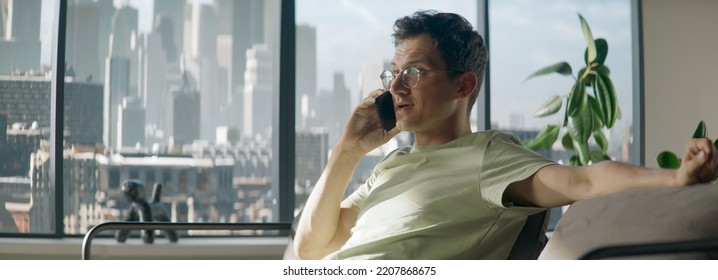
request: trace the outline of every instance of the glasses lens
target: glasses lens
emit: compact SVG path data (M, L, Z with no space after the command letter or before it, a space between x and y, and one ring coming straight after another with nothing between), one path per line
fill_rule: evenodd
M391 82L394 78L394 77L393 73L389 70L386 70L382 72L380 76L383 86L388 89L390 86Z
M409 68L404 69L401 76L402 80L402 82L406 87L411 88L415 87L418 85L419 79L419 71L417 68L413 67L409 67Z

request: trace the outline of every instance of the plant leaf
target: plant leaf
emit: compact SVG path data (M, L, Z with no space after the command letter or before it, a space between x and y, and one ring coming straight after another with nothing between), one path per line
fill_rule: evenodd
M587 96L585 90L584 81L580 78L574 85L571 93L568 100L568 104L567 109L569 117L574 117L582 113L585 109L587 105Z
M596 45L592 34L589 26L583 16L579 13L578 15L581 23L583 33L587 44L586 57L586 64L589 65L593 63L596 59L597 55Z
M609 160L611 159L604 153L603 153L599 151L592 151L590 154L591 162L594 164L602 161Z
M664 169L676 169L680 168L681 163L679 158L673 153L669 151L664 151L660 153L659 153L656 159L659 166Z
M569 117L568 111L568 107L565 111L564 109L564 119L562 125L562 127L567 127L568 123L568 115Z
M538 134L534 140L527 142L524 146L528 149L535 151L543 149L549 149L557 139L559 132L559 127L555 125L548 125L542 129Z
M584 81L584 86L589 87L590 87L592 83L595 79L595 75L591 70L590 68L582 68L582 69L578 71L577 76L579 79L583 79Z
M562 137L561 143L562 142L563 147L568 150L572 150L574 149L571 136L567 133Z
M600 105L603 117L603 121L607 128L610 128L614 125L617 118L617 99L614 86L610 79L606 76L598 74L596 81L597 81L595 89L599 105Z
M541 117L551 115L557 112L561 107L563 103L562 102L562 97L558 95L555 95L544 104L540 109L536 111L534 115L537 117Z
M698 125L694 133L692 138L705 138L706 132L706 127L704 121L701 120Z
M597 72L597 73L606 77L609 77L610 75L610 70L607 66L603 65L599 65L599 66L594 67L591 69Z
M594 130L593 135L594 139L599 147L600 147L603 154L606 154L608 149L608 141L605 136L601 130Z
M588 144L584 142L581 142L573 141L574 148L577 152L581 165L585 166L589 164L590 158Z
M588 101L591 109L595 115L594 116L594 128L597 129L604 126L603 119L603 114L598 102L593 96L589 95L588 96ZM595 88L594 86L594 90L595 92Z
M594 61L591 61L592 65L591 63L592 68L594 67L603 65L607 56L608 50L608 45L606 40L601 38L594 40L594 42L596 49L596 53L597 51L596 57ZM588 57L588 48L587 48L584 54L584 58L587 63L589 62Z
M557 73L561 74L565 76L570 75L572 74L572 70L570 65L566 62L560 62L540 69L530 75L526 80L528 80L535 77L549 74L553 73Z
M579 166L581 165L579 159L576 155L573 155L569 160L568 165L571 166Z
M574 117L569 117L568 126L568 132L571 136L573 143L574 148L579 155L579 159L583 165L587 165L589 160L590 160L589 155L588 140L593 130L593 121L592 119L594 114L590 113L588 114L584 113L578 115Z

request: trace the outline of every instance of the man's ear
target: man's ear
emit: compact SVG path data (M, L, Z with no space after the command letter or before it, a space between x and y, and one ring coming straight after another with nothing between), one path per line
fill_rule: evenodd
M457 92L458 96L463 97L467 97L471 95L476 89L479 84L478 77L474 71L470 71L463 74L460 78L461 85Z

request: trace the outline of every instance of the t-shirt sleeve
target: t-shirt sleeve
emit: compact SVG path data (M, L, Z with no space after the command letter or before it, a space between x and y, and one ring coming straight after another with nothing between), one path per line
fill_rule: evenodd
M380 161L375 166L370 177L354 191L348 197L353 204L359 208L362 208L364 204L366 198L369 194L374 186L374 183L379 172L377 168L378 165L396 154L400 149L396 149L388 154Z
M362 207L367 196L368 196L369 190L374 180L375 175L373 174L370 178L366 180L366 182L362 184L353 192L348 196L348 198L353 204L359 208L363 208Z
M509 184L525 179L537 172L542 167L556 163L543 156L525 148L521 145L520 140L511 134L503 132L498 132L490 138L484 153L483 162L480 174L480 190L481 194L492 206L501 207L507 207L502 202L502 198L505 190Z

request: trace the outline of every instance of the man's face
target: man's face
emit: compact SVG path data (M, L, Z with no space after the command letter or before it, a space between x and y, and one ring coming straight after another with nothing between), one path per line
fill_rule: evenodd
M426 35L421 35L405 39L397 44L395 53L392 63L392 72L397 73L409 67L415 67L420 70L435 70L419 72L419 83L415 87L409 88L403 85L400 78L396 77L389 88L394 99L397 123L397 127L403 131L411 131L420 134L432 134L441 133L456 127L457 114L466 114L464 109L460 109L456 93L461 86L460 79L450 79L447 73L442 71L447 70L443 61L430 36Z

